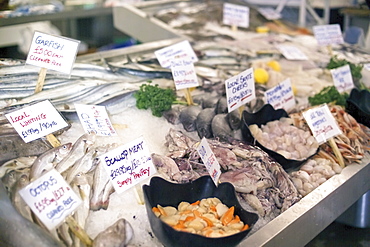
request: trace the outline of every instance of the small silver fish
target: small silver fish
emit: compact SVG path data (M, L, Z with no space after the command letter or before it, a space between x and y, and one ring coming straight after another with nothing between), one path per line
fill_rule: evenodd
M68 143L51 149L46 152L38 157L34 162L31 167L30 178L31 181L37 178L42 175L43 172L49 170L54 167L53 161L54 162L58 162L68 155L72 147L72 143Z

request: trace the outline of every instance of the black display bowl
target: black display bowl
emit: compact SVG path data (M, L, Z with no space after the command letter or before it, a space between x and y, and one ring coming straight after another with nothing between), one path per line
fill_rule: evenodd
M353 89L352 89L350 94L346 102L347 103L346 107L346 111L355 118L358 122L363 124L368 127L370 127L370 92L366 90L361 90L361 91L356 88L355 88Z
M169 247L208 247L221 246L225 247L237 246L248 234L258 219L258 215L247 211L242 208L236 196L235 190L232 184L226 182L220 184L216 187L210 176L202 176L194 181L186 184L178 184L170 182L160 177L152 177L149 185L143 185L143 189L146 208L147 213L152 230L155 235L164 246ZM210 238L199 235L176 230L172 227L165 223L152 212L152 208L158 205L165 206L172 206L177 208L180 202L192 202L211 197L218 197L227 207L235 206L235 215L238 215L242 221L250 226L249 229L229 236L216 238Z
M268 122L278 120L283 117L289 117L288 113L283 109L279 109L275 110L270 104L266 104L258 111L254 113L250 113L246 111L243 111L242 118L242 124L241 128L242 132L243 140L251 144L254 144L258 146L267 153L274 159L286 170L294 170L298 168L310 158L316 154L319 148L315 153L308 157L304 159L300 160L287 159L282 155L272 150L265 147L255 139L248 126L255 124L260 127Z

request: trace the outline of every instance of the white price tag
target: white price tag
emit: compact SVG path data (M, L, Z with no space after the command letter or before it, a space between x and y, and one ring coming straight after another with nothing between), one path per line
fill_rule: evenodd
M329 70L331 71L331 72L335 87L337 88L338 92L342 93L342 92L353 89L354 87L354 85L351 73L350 67L348 64L334 69Z
M329 139L335 136L342 134L342 132L339 127L334 117L331 113L330 110L326 104L310 109L304 112L303 111L303 115L314 136L320 145Z
M171 66L171 61L175 59L175 58L184 59L193 63L197 62L199 60L198 59L189 42L189 41L185 40L176 44L163 48L154 52L161 66L165 68L170 68Z
M272 105L274 109L279 109L281 108L286 110L287 111L294 107L296 103L295 104L295 100L292 88L290 79L288 78L276 86L266 91L265 94L266 100L268 104Z
M198 80L194 66L192 62L182 59L175 59L171 61L171 69L176 89L178 90L188 88L195 87L199 86Z
M250 68L239 74L233 77L232 77L225 81L226 93L228 107L228 111L231 112L234 110L247 103L255 98L255 84L254 79L253 68Z
M68 126L67 122L64 119L49 101L46 100L23 108L19 110L14 111L5 115L5 116L23 140L27 143L34 140L52 133L63 128Z
M332 24L328 25L323 25L313 26L313 32L315 37L317 41L320 46L324 46L338 44L342 44L345 42L344 41L340 26L339 24Z
M107 114L105 106L88 105L78 104L74 104L80 121L86 133L94 133L100 136L113 136L117 135L117 134L110 121L108 114Z
M220 166L206 139L206 138L203 137L200 143L197 148L197 150L202 160L206 167L206 168L214 182L217 187L219 179L221 172Z
M249 26L249 11L250 11L249 7L245 6L237 5L236 4L224 3L223 8L223 24L232 26L236 26L246 28L250 27Z
M60 174L54 169L46 173L19 191L20 194L27 204L36 215L49 230L53 229L63 222L65 218L71 214L81 203L81 199L76 194L70 187Z
M277 47L278 49L283 55L286 59L291 60L308 60L308 58L301 50L294 46L288 45L278 45Z
M26 63L29 64L44 68L62 72L68 74L70 74L73 66L80 41L58 36L51 35L43 33L36 31L34 34L30 49L27 58Z
M146 145L143 138L141 137L137 139L115 149L101 156L102 160L104 160L103 164L106 170L109 175L115 189L117 193L121 193L147 178L157 172L152 162L151 156L149 150Z

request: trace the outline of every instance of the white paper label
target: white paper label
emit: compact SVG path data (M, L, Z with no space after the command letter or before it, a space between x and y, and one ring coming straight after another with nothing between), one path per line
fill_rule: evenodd
M182 59L193 62L194 63L198 61L198 59L189 42L189 41L185 40L176 44L163 48L154 52L161 66L165 68L170 68L171 66L171 61L175 59L175 58Z
M332 79L333 77L334 84L337 90L341 93L345 91L350 90L355 87L354 86L354 85L351 73L350 67L347 63L347 65L342 66L335 69L331 69Z
M143 180L156 173L156 170L152 162L151 156L149 150L146 145L143 138L141 137L129 143L119 147L101 156L105 168L110 177L112 183L117 193L121 193L126 190L132 187Z
M329 139L335 136L342 134L342 132L339 127L334 117L331 113L330 110L326 104L310 109L304 112L303 111L303 115L314 136L320 145Z
M257 9L259 13L263 16L268 20L274 20L282 18L282 15L274 9L269 7L262 7Z
M288 78L276 86L266 91L265 94L266 100L268 104L272 105L274 109L279 109L281 108L286 110L287 111L294 107L295 105L295 100L292 88L290 79Z
M253 68L250 68L239 74L233 77L232 77L225 81L226 93L228 108L229 113L234 110L247 103L255 98L255 84L254 79Z
M206 139L206 138L203 137L200 143L197 148L197 150L205 166L211 177L216 185L217 187L221 171L220 166Z
M369 71L370 71L370 63L366 63L365 65L364 63L364 68Z
M81 123L86 133L94 133L100 136L113 136L117 135L117 134L110 121L108 114L107 114L105 106L87 105L79 104L75 104L76 110Z
M198 80L194 66L192 62L186 60L180 59L175 59L171 61L171 69L176 89L178 90L192 87L196 87L199 86Z
M246 28L250 27L249 26L249 7L245 6L237 5L236 4L224 3L223 10L223 24L232 26L236 26Z
M325 25L313 26L313 32L316 39L319 45L324 46L338 44L342 44L345 42L344 41L340 26L339 24L331 24L329 25Z
M54 132L68 126L67 122L63 118L50 102L51 101L46 100L29 106L28 106L16 111L6 114L5 116L23 140L27 143Z
M54 228L64 221L64 219L68 216L81 204L81 200L58 172L54 168L19 191L20 194L27 204L36 215L49 230Z
M35 31L30 49L27 58L26 63L40 67L62 72L68 74L70 74L73 66L80 41L62 37L47 34Z
M277 47L278 49L286 59L291 60L308 60L308 58L301 50L294 46L288 45L278 45Z

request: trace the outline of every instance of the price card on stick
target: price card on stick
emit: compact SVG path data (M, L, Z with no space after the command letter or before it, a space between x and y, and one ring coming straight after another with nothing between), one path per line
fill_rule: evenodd
M177 90L199 86L198 80L194 66L192 62L188 60L174 58L171 62L171 69L176 89Z
M332 24L328 25L323 25L313 26L313 32L315 37L317 41L320 46L327 46L337 44L342 44L345 42L344 41L340 26L339 24Z
M27 64L35 65L36 66L61 72L68 74L70 74L73 66L80 41L71 39L69 38L51 35L36 31L34 34L26 61Z
M105 106L88 105L78 104L74 104L79 118L82 125L86 133L94 133L100 136L113 136L117 135L117 134L110 121L108 114L107 114Z
M265 94L266 100L268 104L272 105L274 109L278 109L283 108L281 109L289 110L295 106L295 100L292 88L290 79L288 78L274 87L266 91Z
M239 74L233 77L232 77L225 81L226 93L228 107L228 111L231 112L236 109L247 103L255 98L255 84L254 79L253 68L250 68Z
M342 66L335 69L331 69L330 72L331 72L334 83L335 86L340 93L351 89L354 88L354 85L350 68L349 64Z
M220 166L206 139L206 138L203 137L200 143L196 148L202 160L206 167L206 168L217 187L221 171Z
M303 115L314 136L320 145L331 138L338 135L343 134L339 127L334 117L330 111L329 107L325 103L324 105L310 109L304 112L303 111Z
M247 28L249 27L249 11L250 11L249 7L245 6L228 3L224 3L223 8L223 24L227 25L240 27Z
M294 46L290 45L278 45L277 48L283 55L286 59L291 60L308 60L308 57L298 48Z
M31 209L47 228L51 230L55 228L81 204L81 200L71 188L67 182L63 178L54 168L19 191L20 195Z
M151 156L149 150L146 145L142 136L141 138L136 139L105 154L101 156L101 157L104 162L104 166L117 193L121 193L157 172L152 162Z
M64 119L49 101L46 100L41 102L25 107L19 110L14 111L5 115L5 116L23 140L27 143L66 127L68 126L67 122Z
M175 44L161 49L154 52L161 66L165 68L170 68L171 66L171 61L175 59L176 58L180 59L184 59L193 63L197 62L198 60L197 56L196 55L189 42L189 41L186 40Z

